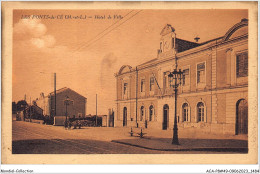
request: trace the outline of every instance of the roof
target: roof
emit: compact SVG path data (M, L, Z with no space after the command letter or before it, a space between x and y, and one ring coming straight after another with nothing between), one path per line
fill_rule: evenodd
M198 43L193 42L178 38L176 38L177 50L177 52L181 52L194 48L198 46L200 46L200 44Z
M75 93L76 93L82 97L86 99L86 97L85 97L73 90L69 88L66 87L56 90L56 94L63 92L67 90L69 90ZM54 91L50 93L51 96L55 95L54 94Z
M151 60L150 60L139 65L137 66L140 66L154 62L159 59L156 58Z
M31 105L31 107L34 107L38 109L43 110L43 109L36 105Z
M224 36L216 38L200 43L200 46L206 44L213 42L220 41L222 39L223 39Z
M65 87L57 90L56 89L56 94L64 91L70 88ZM50 95L54 95L54 91L50 93Z
M198 46L200 46L200 44L198 43L192 42L182 39L176 38L176 41L178 45L178 52L182 52L186 50L194 48ZM156 58L151 60L150 60L143 63L137 66L137 67L146 65L154 62L158 60L158 58Z
M194 48L202 46L202 47L204 46L202 45L207 46L208 43L210 47L211 44L215 44L227 41L231 36L231 35L239 29L245 26L248 26L248 19L243 19L238 23L236 24L228 30L224 36L218 37L201 43L193 42L178 38L176 38L176 45L177 53L180 53L185 51L190 50ZM174 32L175 30L170 24L166 24L166 25L163 29L160 34L163 35L164 35L170 32ZM141 64L137 65L137 67L151 64L157 61L158 59L159 58L154 58L154 59L147 61ZM127 66L122 66L118 74L121 74L122 70ZM132 68L132 67L128 69L131 70ZM246 36L246 34L242 36Z

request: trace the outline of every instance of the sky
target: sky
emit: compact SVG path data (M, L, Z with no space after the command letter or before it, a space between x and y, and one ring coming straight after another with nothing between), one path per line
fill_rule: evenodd
M222 36L234 25L239 22L244 18L248 18L248 14L247 10L215 10L210 10L13 10L13 57L12 100L16 102L23 99L26 94L27 103L39 97L42 91L45 95L53 91L54 85L53 74L56 73L57 77L57 89L68 87L87 98L87 109L86 114L95 114L96 94L98 95L98 114L107 114L110 107L116 109L115 101L116 99L116 79L113 75L124 65L129 65L133 67L157 57L157 51L160 41L160 32L166 24L170 24L174 27L178 38L191 41L197 36L201 38L198 42L202 42ZM41 15L49 15L49 18L45 18L39 19ZM78 16L82 18L73 19Z

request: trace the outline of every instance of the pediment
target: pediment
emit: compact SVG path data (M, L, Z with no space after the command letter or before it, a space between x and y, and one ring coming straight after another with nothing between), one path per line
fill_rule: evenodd
M228 30L228 31L225 35L223 39L223 41L226 41L233 38L238 37L243 35L248 34L248 20L246 19L242 19L240 23L238 23Z
M174 32L175 30L170 24L166 24L166 25L162 30L160 34L161 35L163 36L170 33Z
M243 35L248 34L248 26L244 26L244 27L238 29L234 32L233 33L229 38L230 39L238 37Z
M120 74L124 74L122 73L130 72L132 68L130 65L124 65L120 68L119 73Z

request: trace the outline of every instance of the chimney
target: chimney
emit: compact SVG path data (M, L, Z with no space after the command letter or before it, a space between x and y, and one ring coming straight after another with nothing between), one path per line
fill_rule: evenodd
M197 42L198 42L200 38L198 36L193 39Z

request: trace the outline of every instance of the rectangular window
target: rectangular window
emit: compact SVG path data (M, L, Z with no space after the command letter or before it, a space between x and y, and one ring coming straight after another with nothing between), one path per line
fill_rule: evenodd
M236 56L236 73L237 77L247 77L248 75L248 53L246 52L242 53L241 53L237 55Z
M205 83L205 63L199 63L201 64L197 64L197 83Z
M153 91L154 89L154 77L151 77L150 80L150 91Z
M189 75L189 69L184 69L183 72L183 85L189 85L190 78Z
M198 121L200 122L204 122L204 108L198 108Z
M128 84L126 83L124 83L124 89L123 90L125 96L127 93L127 88Z
M145 90L145 80L143 78L141 81L141 92L144 92Z

